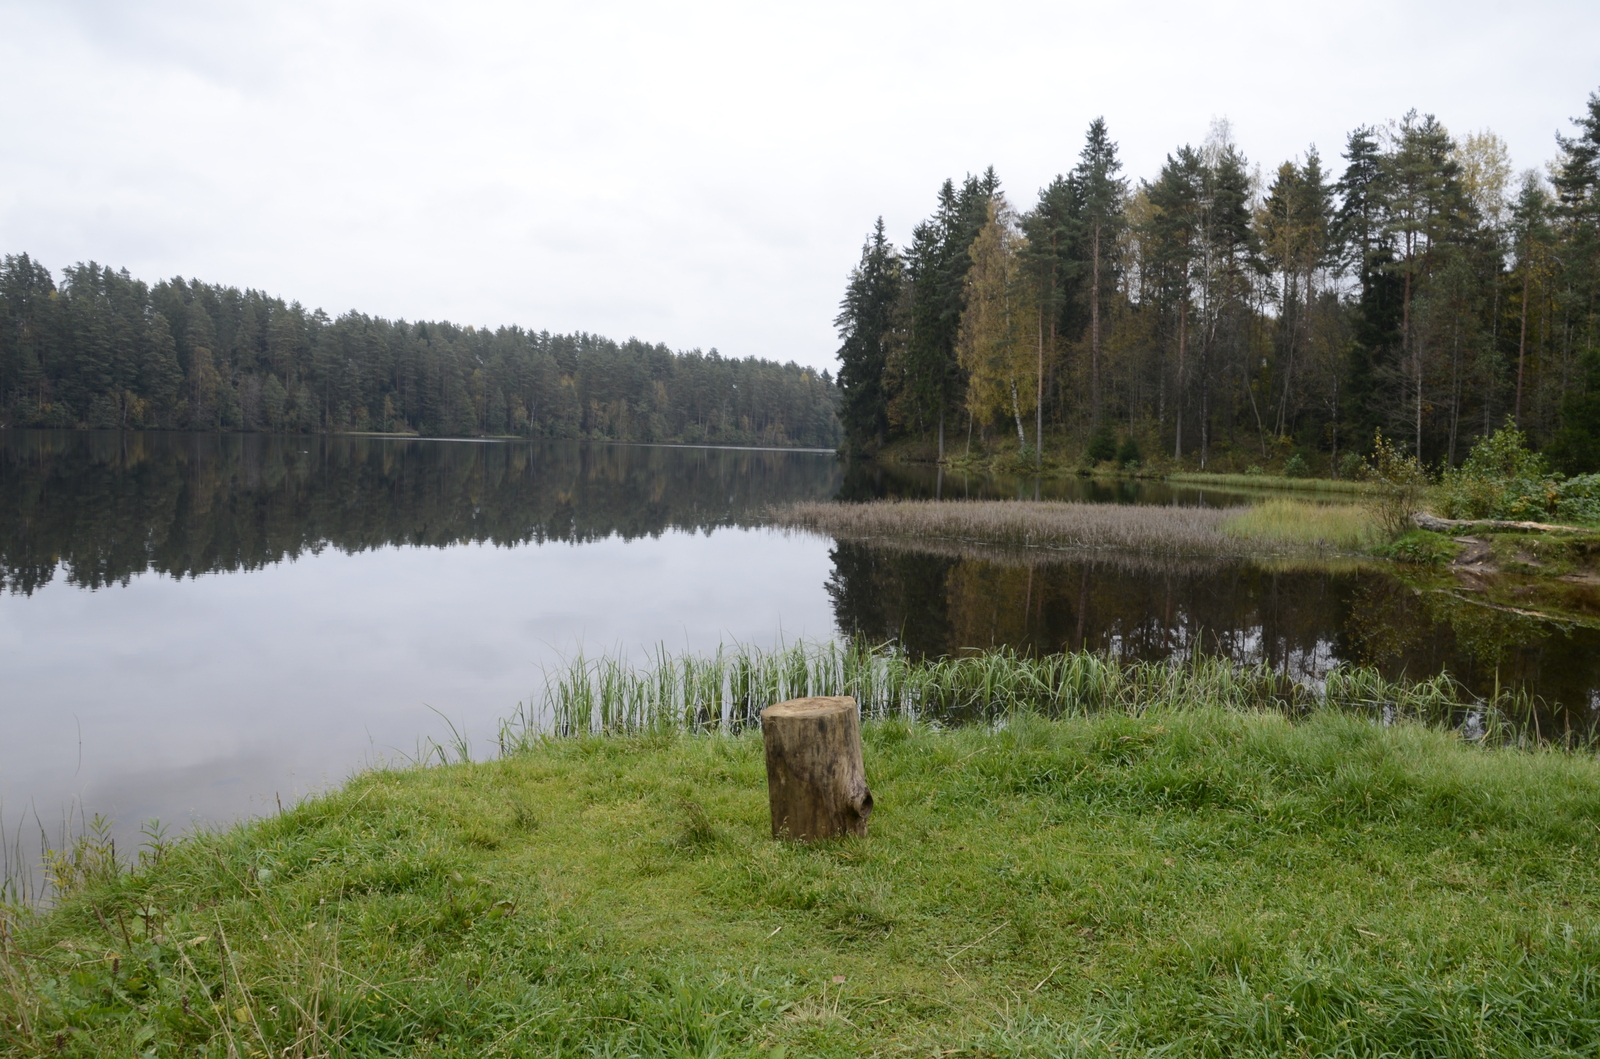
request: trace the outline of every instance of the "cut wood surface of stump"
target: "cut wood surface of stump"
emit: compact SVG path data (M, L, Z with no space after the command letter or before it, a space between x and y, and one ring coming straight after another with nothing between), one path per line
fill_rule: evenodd
M857 703L850 696L797 698L768 707L761 712L773 836L805 841L848 834L865 837L873 802L865 780Z

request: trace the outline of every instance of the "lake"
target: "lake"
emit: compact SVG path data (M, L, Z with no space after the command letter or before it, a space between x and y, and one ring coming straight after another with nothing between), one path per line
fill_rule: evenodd
M1170 562L1101 555L891 550L767 527L769 504L833 497L1035 497L1171 504L1239 504L1237 494L1152 483L1006 479L838 462L831 453L582 443L0 430L0 811L8 836L58 832L64 814L109 816L125 842L152 816L177 828L266 810L337 781L365 763L415 757L456 728L486 751L501 720L541 689L543 669L583 652L711 651L724 642L760 645L858 634L933 655L998 644L1039 652L1084 648L1155 660L1200 650L1275 666L1313 684L1334 665L1359 662L1413 678L1448 670L1479 694L1517 685L1542 698L1544 725L1589 726L1600 707L1600 634L1415 588L1381 567L1344 564Z

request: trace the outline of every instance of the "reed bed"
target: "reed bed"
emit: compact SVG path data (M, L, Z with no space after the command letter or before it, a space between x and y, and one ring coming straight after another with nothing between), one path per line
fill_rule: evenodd
M1254 504L1225 508L1031 501L879 501L863 503L801 502L770 510L774 524L890 547L939 552L976 546L1135 555L1147 560L1196 559L1222 560L1280 555L1311 557L1362 551L1379 539L1372 514L1366 505L1277 497Z
M1168 711L1222 710L1239 713L1272 712L1296 717L1327 709L1388 723L1403 720L1456 728L1471 738L1499 745L1526 742L1533 704L1524 693L1504 690L1492 702L1475 697L1446 673L1421 681L1392 681L1370 668L1337 666L1315 687L1265 665L1242 665L1200 652L1175 661L1132 661L1087 651L1034 657L1003 648L955 657L918 660L891 645L801 643L769 652L751 647L721 648L713 655L673 654L663 649L639 666L620 656L579 657L546 672L543 690L500 727L501 756L513 755L550 737L636 733L655 729L739 731L757 724L760 710L772 703L805 696L849 695L856 699L865 717L949 725L994 723L1023 714L1054 719Z
M770 510L774 523L854 539L891 538L941 539L1016 546L1082 549L1117 549L1164 555L1201 556L1250 553L1244 542L1221 531L1231 513L1226 509L1035 501L951 501L919 500L859 503L799 502Z

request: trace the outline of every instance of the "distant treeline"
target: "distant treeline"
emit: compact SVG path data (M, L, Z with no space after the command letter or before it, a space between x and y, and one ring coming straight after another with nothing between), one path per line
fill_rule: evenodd
M1353 130L1344 145L1342 173L1326 165L1315 148L1264 173L1246 159L1221 121L1200 146L1179 146L1149 180L1128 181L1104 120L1092 123L1077 165L1041 190L1031 210L1012 206L993 171L941 187L935 213L917 226L903 251L888 240L880 220L849 280L839 318L843 418L851 447L869 451L899 436L944 441L951 432L1010 439L1026 452L1044 445L1110 458L1119 437L1137 442L1121 451L1226 466L1291 457L1337 472L1381 430L1430 464L1458 465L1477 439L1512 419L1568 473L1600 469L1600 97L1596 93L1547 167L1514 174L1505 143L1488 129L1455 137L1430 114Z
M765 451L598 446L567 442L472 444L352 437L291 438L268 434L31 432L0 436L0 590L29 595L61 575L71 584L92 589L122 583L148 571L182 578L217 572L256 569L329 546L348 553L393 546L445 547L471 541L499 546L657 536L669 530L700 531L761 521L769 504L827 498L838 489L841 466L830 457Z
M47 268L23 254L6 256L0 270L0 424L19 426L303 432L377 431L459 436L482 435L834 447L841 436L836 416L837 390L826 372L753 358L735 359L698 351L680 353L632 339L622 344L590 334L555 335L506 326L493 331L447 323L392 321L351 311L335 319L264 293L176 278L150 285L92 262L64 269L58 285Z

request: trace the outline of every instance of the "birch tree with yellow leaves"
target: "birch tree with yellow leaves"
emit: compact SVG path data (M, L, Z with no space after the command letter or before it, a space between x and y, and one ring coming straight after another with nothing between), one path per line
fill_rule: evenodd
M1026 244L1015 214L1001 193L996 193L988 205L988 219L969 250L973 263L965 281L966 303L960 322L957 346L959 362L967 376L967 405L973 417L999 423L1009 410L1017 431L1019 450L1029 449L1022 416L1033 410L1038 380L1039 316L1033 303L1034 293L1022 266L1021 252Z

